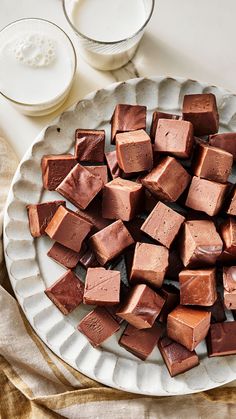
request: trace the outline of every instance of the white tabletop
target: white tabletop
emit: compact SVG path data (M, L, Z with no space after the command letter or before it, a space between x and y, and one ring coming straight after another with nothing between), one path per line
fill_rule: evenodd
M235 50L236 28L235 22L236 8L236 0L156 0L156 5L153 17L150 23L136 55L132 62L126 68L110 72L101 72L90 67L78 56L78 68L76 80L68 100L60 110L49 116L36 118L23 116L16 111L4 98L0 97L0 135L4 136L13 146L19 157L23 155L41 129L64 109L83 97L89 92L105 86L117 80L123 80L137 76L163 75L182 76L209 82L227 88L232 91L236 91L236 55ZM25 17L41 17L55 22L67 32L76 46L76 37L70 28L63 15L61 0L0 0L0 28L17 19Z

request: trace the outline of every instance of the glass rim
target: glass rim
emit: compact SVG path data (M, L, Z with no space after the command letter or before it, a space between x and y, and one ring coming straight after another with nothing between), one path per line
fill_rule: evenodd
M66 0L63 0L62 4L63 6L64 15L65 15L67 21L70 25L76 34L89 41L92 42L102 45L112 45L121 43L129 40L133 38L141 32L146 26L150 20L152 16L154 9L155 4L155 0L151 0L152 2L151 9L145 21L141 27L129 37L114 41L102 41L91 38L87 36L78 30L73 24L71 20L68 15L66 8Z
M77 65L77 58L75 48L70 38L67 34L60 26L55 23L43 18L28 17L26 18L22 18L15 20L11 22L5 26L0 30L0 34L6 29L9 27L22 21L29 21L31 20L42 21L52 25L59 29L66 37L68 40L72 48L74 60L73 63L73 71L71 79L64 91L60 94L59 93L58 99L64 94L70 86L74 79L76 73ZM12 98L0 90L0 94L5 98L11 102L17 105L21 105L34 108L33 107L46 105L51 103L54 100L52 99L48 101L35 103L29 103L18 101Z

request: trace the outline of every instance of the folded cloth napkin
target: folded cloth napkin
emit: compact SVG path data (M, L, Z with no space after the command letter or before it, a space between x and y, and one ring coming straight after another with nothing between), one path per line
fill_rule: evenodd
M80 419L111 419L184 418L193 419L197 418L212 419L236 417L236 401L235 382L230 385L213 390L192 395L177 397L157 397L153 398L127 393L104 386L84 376L69 366L50 351L34 333L14 297L9 282L4 262L2 248L2 235L0 245L1 250L0 255L0 300L0 417L4 419L33 419L62 417ZM2 227L3 209L10 183L18 162L16 156L5 141L0 138L0 223Z

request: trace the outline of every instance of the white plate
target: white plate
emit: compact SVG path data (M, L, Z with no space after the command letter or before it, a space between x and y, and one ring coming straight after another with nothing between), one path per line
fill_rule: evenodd
M107 340L101 348L94 349L75 327L88 310L88 307L80 306L70 315L65 317L61 313L44 294L44 289L55 281L65 270L47 257L46 253L51 244L47 236L33 241L29 231L26 207L27 203L35 203L62 198L55 192L43 191L40 166L42 156L46 154L57 154L66 153L73 149L74 133L76 128L106 129L108 146L110 134L109 122L116 103L141 104L148 107L148 129L149 127L153 110L158 109L169 112L180 113L184 94L193 93L211 92L216 95L219 108L221 131L236 130L236 96L224 90L205 83L179 78L156 77L147 79L133 79L127 82L115 84L91 94L71 109L64 113L53 123L42 131L22 160L14 177L7 201L4 226L4 242L6 261L9 275L15 294L29 321L38 335L52 351L73 367L89 377L109 386L132 392L148 395L176 395L192 393L216 387L236 379L236 356L209 359L206 354L205 343L201 343L197 349L201 362L199 366L175 378L170 377L156 347L146 362L140 361L118 345L119 333Z

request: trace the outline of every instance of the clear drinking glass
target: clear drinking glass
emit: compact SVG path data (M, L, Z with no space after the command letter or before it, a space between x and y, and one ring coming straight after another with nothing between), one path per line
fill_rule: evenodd
M0 31L0 45L4 52L3 46L8 46L6 54L11 57L12 66L6 59L5 67L2 65L3 59L1 59L0 77L0 94L6 99L18 110L25 115L36 116L46 115L53 112L61 106L65 101L70 91L75 77L77 64L76 52L72 43L68 36L60 27L53 23L44 19L36 18L24 18L10 23ZM14 60L9 53L13 48L17 39L18 56L27 57L29 61L36 60L40 60L40 56L44 50L42 46L45 41L53 39L53 43L60 45L60 52L58 47L55 61L59 63L57 69L56 76L53 65L29 65L22 64L18 65L19 59ZM53 93L47 97L47 79L54 86ZM34 38L43 34L44 38L40 41L34 42ZM17 83L22 88L18 89L14 88ZM41 90L45 93L44 99L42 99ZM62 52L64 50L63 59L59 59ZM61 77L58 83L58 70ZM34 92L31 101L31 91ZM65 65L65 56L67 60L67 65ZM7 65L10 67L6 71ZM13 42L12 47L10 42ZM4 58L3 52L2 57Z
M79 0L63 0L63 7L65 16L70 25L78 37L79 43L79 51L87 63L88 63L93 67L102 70L111 70L119 68L125 65L130 60L131 60L135 53L139 43L144 33L146 27L153 13L155 2L155 0L143 0L145 11L145 18L143 23L137 31L127 38L116 41L101 41L98 39L92 39L79 31L74 24L72 18L74 5ZM109 0L113 2L117 0ZM133 19L131 15L129 19ZM111 38L112 40L112 33Z

